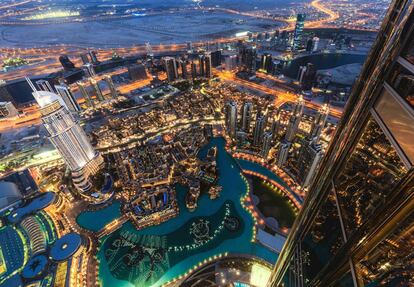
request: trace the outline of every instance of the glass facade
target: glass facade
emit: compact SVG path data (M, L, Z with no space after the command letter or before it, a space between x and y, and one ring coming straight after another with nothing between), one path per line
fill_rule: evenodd
M407 69L402 65L400 63L396 63L396 64L390 73L389 79L387 81L396 92L412 107L414 107L414 75ZM405 61L401 60L403 63Z
M403 221L399 223L397 228L388 236L384 239L359 262L356 266L357 274L360 282L360 286L367 286L371 287L384 286L390 287L407 286L414 286L414 226L414 213Z
M335 180L335 186L340 204L346 232L349 235L370 218L376 208L385 202L392 192L395 187L406 172L406 168L399 157L396 151L376 121L370 116L361 136L352 153L339 175Z

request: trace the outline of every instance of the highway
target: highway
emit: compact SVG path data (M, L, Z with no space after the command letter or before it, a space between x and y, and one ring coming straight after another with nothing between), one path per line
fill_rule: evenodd
M285 103L290 102L296 102L300 95L295 93L290 92L280 87L274 87L270 88L253 82L241 79L235 76L235 74L227 71L217 71L216 69L215 73L219 78L225 81L229 82L251 89L264 93L272 95L276 98L275 99L274 106L279 107ZM322 106L322 104L309 101L305 101L305 106L310 109L319 110ZM331 107L330 110L330 115L337 118L340 118L342 114L342 110Z

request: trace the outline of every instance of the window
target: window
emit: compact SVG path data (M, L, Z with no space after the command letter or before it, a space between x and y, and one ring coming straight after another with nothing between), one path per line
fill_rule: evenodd
M390 75L387 81L390 85L409 105L414 108L414 75L407 69L403 67L400 63L396 63L390 74ZM404 60L401 61L404 62Z

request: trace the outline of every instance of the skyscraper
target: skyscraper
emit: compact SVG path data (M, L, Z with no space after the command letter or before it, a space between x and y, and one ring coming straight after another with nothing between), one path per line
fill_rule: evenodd
M313 141L314 140L304 139L300 152L297 165L298 171L297 181L300 183L302 187L308 187L312 180L323 156L322 146Z
M87 90L84 82L77 82L77 83L79 90L80 91L82 96L86 102L88 107L94 107L94 103L90 95Z
M250 132L251 120L253 108L253 104L251 102L247 102L243 104L242 119L242 129L247 133L249 133Z
M304 107L304 101L302 97L300 97L297 102L294 106L292 111L292 115L290 116L289 121L286 132L285 138L288 142L292 142L295 137L298 130L299 125L302 118Z
M94 67L91 63L87 63L82 66L82 70L83 70L86 77L94 77L96 75Z
M144 65L142 64L133 64L128 66L128 73L131 80L134 81L140 80L147 79L147 73Z
M258 114L257 114L256 121L253 134L253 144L254 146L258 146L262 143L265 125L266 123L266 118L264 115Z
M272 138L272 133L270 132L266 132L265 134L264 132L262 146L261 155L263 158L267 158L269 154L270 149L271 149Z
M272 73L273 69L273 63L272 56L270 54L266 53L264 53L261 58L260 67L260 69L268 73Z
M299 81L303 90L311 90L315 81L317 71L315 67L312 63L309 63L305 66L301 66L299 72Z
M303 32L306 16L305 14L298 14L297 16L295 28L294 32L293 45L293 50L298 50L296 49L300 48L302 39Z
M278 113L273 119L272 126L271 125L271 130L273 137L273 139L276 139L278 136L280 129L280 117Z
M104 99L104 97L100 88L99 85L98 80L97 82L94 78L90 78L90 83L94 89L95 93L96 96L99 101L103 101Z
M279 149L277 155L276 165L281 168L286 162L288 158L289 150L292 144L284 140L282 140L279 146Z
M204 55L200 55L198 56L199 64L199 74L201 77L205 77L205 60Z
M61 155L72 173L72 179L74 184L80 191L85 192L89 191L92 187L88 177L99 170L103 160L99 153L95 151L89 141L88 137L70 112L65 107L63 99L56 94L46 91L37 91L33 84L27 79L33 90L33 95L41 108L42 122L48 133L49 139Z
M310 286L412 286L414 270L412 262L413 255L414 205L414 174L413 170L414 156L414 106L409 97L400 92L399 79L402 75L414 76L414 46L413 1L403 0L396 0L392 3L361 73L355 84L340 123L310 187L306 199L281 252L268 286L283 286L287 287Z
M110 90L111 96L113 98L117 98L118 96L118 91L117 91L111 76L109 75L105 75L104 78L104 80L107 84Z
M228 133L231 138L235 138L236 137L237 125L237 106L235 102L229 102L226 106L226 128Z
M164 60L165 69L167 76L168 81L170 82L174 81L178 78L178 74L176 62L175 58L171 57L166 57L162 60Z
M212 52L211 53L211 62L213 67L217 67L221 65L222 50L221 52L221 50L217 50Z
M312 139L316 142L320 141L319 140L329 114L329 108L325 103L320 109L316 115L311 127L309 138Z
M207 78L211 78L213 74L212 73L212 61L211 54L209 53L205 53L203 57L204 57L205 75L203 75Z
M248 46L244 44L243 43L239 50L239 61L240 69L248 72L253 73L256 71L256 63L257 51L255 46Z
M54 86L57 92L63 100L67 109L72 112L77 112L81 111L81 110L75 98L67 85L63 84L59 85L56 85Z

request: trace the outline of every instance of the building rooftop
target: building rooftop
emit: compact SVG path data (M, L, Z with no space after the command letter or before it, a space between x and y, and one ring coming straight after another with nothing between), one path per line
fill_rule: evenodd
M69 258L80 248L82 243L82 239L80 235L76 233L68 233L57 240L52 247L50 252L50 256L53 260L57 261L61 261L65 260Z

